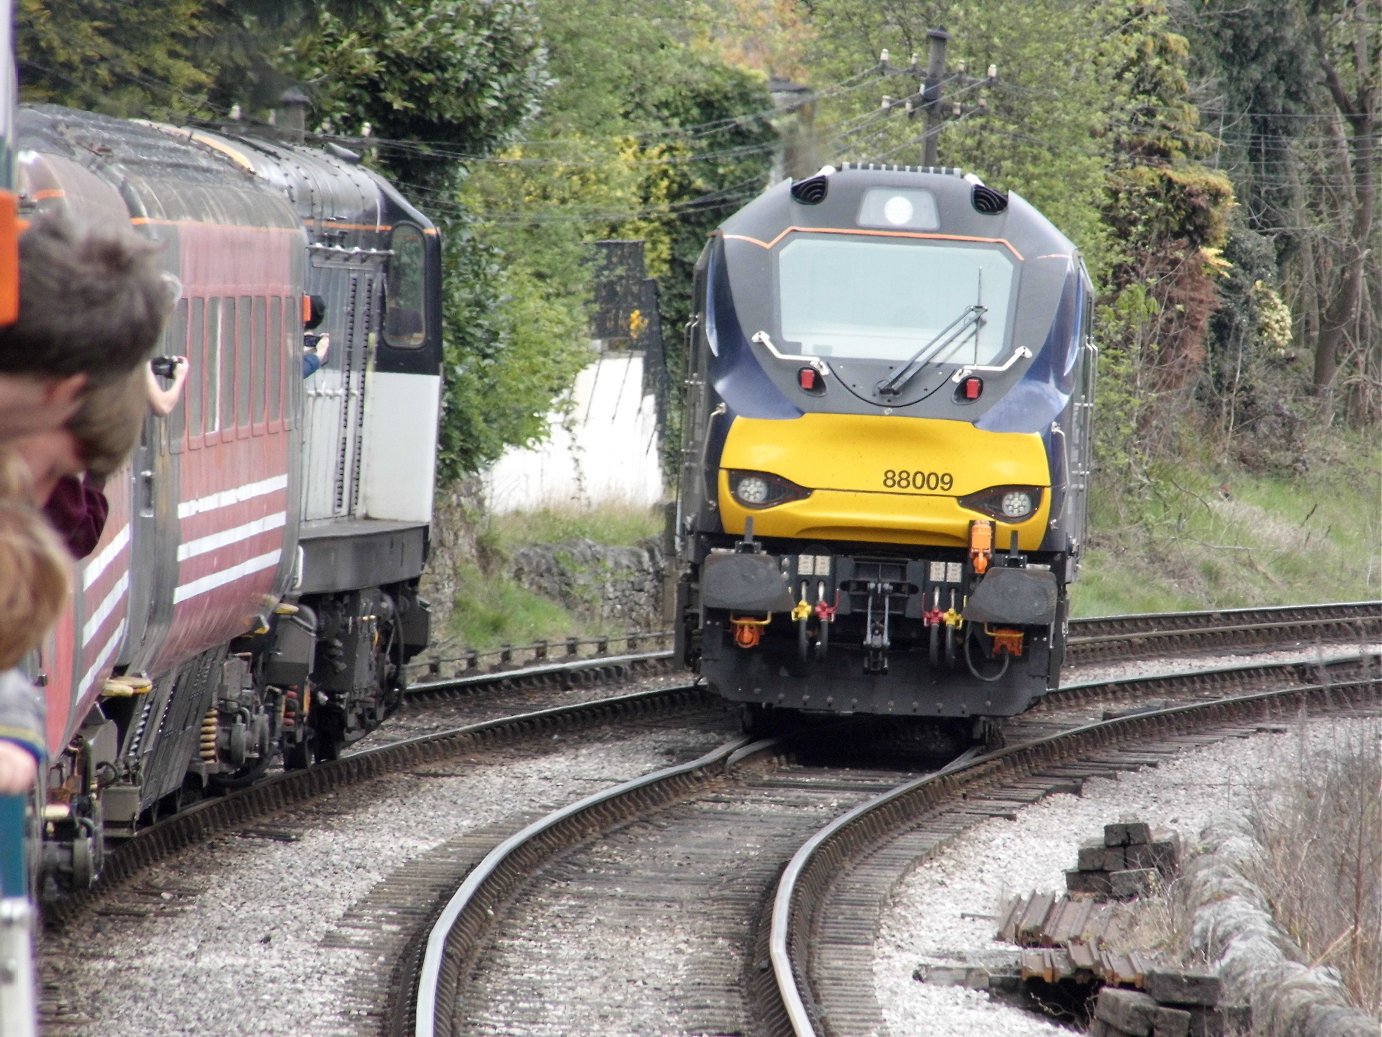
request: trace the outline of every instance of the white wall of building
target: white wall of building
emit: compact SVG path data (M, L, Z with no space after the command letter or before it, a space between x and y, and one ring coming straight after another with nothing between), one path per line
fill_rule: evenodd
M550 435L546 441L531 449L511 449L484 475L485 497L491 514L576 505L585 506L613 503L652 507L664 498L655 402L653 396L643 394L643 356L638 353L604 354L579 374L571 391L572 411L565 419L555 413L549 417Z

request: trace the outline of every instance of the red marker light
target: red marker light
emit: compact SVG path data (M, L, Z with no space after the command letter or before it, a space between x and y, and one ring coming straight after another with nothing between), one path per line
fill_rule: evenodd
M808 392L815 392L819 390L820 385L818 372L814 368L808 367L799 368L798 377L799 386L802 390Z
M974 400L979 398L983 389L983 383L981 378L971 376L964 379L961 384L961 389L964 400Z

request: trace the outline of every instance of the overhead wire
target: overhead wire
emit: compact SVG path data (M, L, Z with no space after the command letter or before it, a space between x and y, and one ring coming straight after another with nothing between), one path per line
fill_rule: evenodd
M655 156L646 153L663 141L683 145L770 120L781 113L774 107L686 126L669 126L591 138L537 138L513 140L500 154L478 155L451 142L338 135L334 138L350 145L377 149L378 153L453 161L471 167L601 168L608 160L570 156L512 155L513 150L561 148L615 148L639 143L644 154L621 158L621 162L635 168L690 166L767 156L776 152L776 140ZM1297 168L1300 161L1319 160L1340 143L1337 135L1290 136L1284 143L1294 155L1223 161L1223 151L1207 164L1216 169L1221 164L1244 170L1259 183L1289 185L1284 172ZM886 110L876 106L834 127L825 127L816 145L824 152L838 155L878 144L887 136ZM1260 117L1280 122L1309 121L1348 116L1332 112L1266 112L1209 107L1197 108L1205 125L1218 121L1222 130ZM229 115L203 98L185 92L168 82L144 75L116 70L114 76L196 111L224 118ZM618 222L715 204L722 191L714 191L668 206L555 217L546 213L546 219ZM813 101L841 100L886 80L878 65L811 92ZM1061 97L1061 92L1053 88L1020 84L1003 79L975 79L951 91L945 102L984 86L1012 96ZM985 131L1028 144L1047 147L1048 141L993 121ZM87 85L64 73L32 60L20 63L76 87ZM1326 187L1352 187L1354 179L1343 172L1336 176L1312 175L1312 181ZM514 211L494 214L494 219L531 223L532 216ZM1252 135L1246 139L1217 137L1231 150L1250 146ZM914 144L911 140L896 144L885 155L890 156ZM942 81L942 88L961 78L953 74ZM743 182L730 187L728 197L735 197ZM1096 157L1099 151L1091 146L1087 154ZM1174 106L1162 105L1161 110L1172 111ZM1345 134L1344 143L1356 141Z

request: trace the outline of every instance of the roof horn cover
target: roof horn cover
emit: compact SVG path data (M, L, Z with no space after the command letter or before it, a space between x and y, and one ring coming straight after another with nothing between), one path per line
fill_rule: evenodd
M793 199L802 205L816 205L824 200L828 192L828 177L835 172L835 168L831 166L824 166L818 173L810 177L793 182L790 189L790 193Z

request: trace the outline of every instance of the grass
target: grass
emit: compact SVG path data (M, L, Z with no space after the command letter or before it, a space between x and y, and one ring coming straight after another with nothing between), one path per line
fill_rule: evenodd
M1301 753L1301 767L1283 775L1274 794L1257 804L1251 815L1257 838L1264 851L1254 878L1267 897L1277 921L1303 951L1306 961L1335 969L1353 1004L1372 1014L1382 1016L1382 722L1368 722L1361 730L1340 727L1329 749L1322 754Z
M457 573L456 586L465 589L455 597L446 625L445 640L452 645L484 652L505 644L520 645L559 640L569 636L600 636L626 633L541 595L505 575L505 565L515 549L531 544L559 545L585 540L604 546L628 546L661 536L663 520L660 511L613 502L591 510L556 505L531 512L488 517L476 538L476 562L464 564ZM473 587L485 587L485 594L474 594Z
M465 593L458 595L453 604L447 628L449 639L456 645L483 651L505 644L519 645L561 638L572 632L573 617L559 604L505 579L487 576L477 564L467 564L458 573L459 586L470 588L486 586L486 594Z
M1091 535L1080 577L1072 591L1072 613L1083 616L1375 599L1382 596L1382 449L1367 436L1337 436L1319 445L1308 472L1296 478L1252 474L1200 462L1160 464L1142 485L1122 491L1097 476L1090 518Z
M583 539L602 545L626 546L661 535L664 521L661 511L612 501L594 508L580 508L564 505L552 505L530 513L512 513L490 519L487 531L495 548L502 550L529 544L557 544Z

